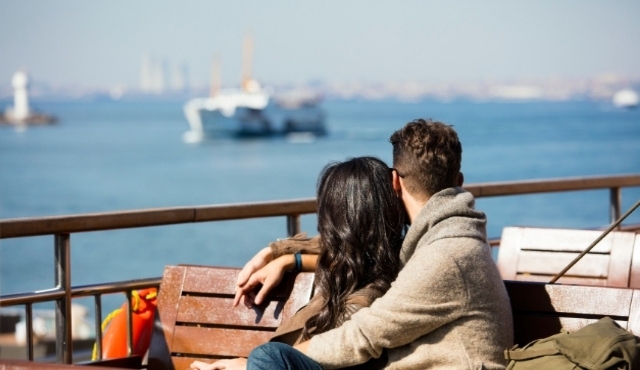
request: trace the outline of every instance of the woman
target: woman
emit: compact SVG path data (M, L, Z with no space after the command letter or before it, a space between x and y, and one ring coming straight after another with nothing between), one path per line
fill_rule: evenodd
M300 310L277 330L272 340L292 345L308 340L312 336L339 326L358 310L369 305L388 290L399 270L399 255L405 224L405 212L401 201L392 188L391 171L383 161L373 157L359 157L326 165L319 178L317 189L318 213L318 229L320 236L320 251L316 271L316 294L307 305ZM246 359L234 359L208 364L196 361L191 366L195 369L227 369L244 368ZM289 255L284 255L272 261L266 268L280 268L291 265L296 261ZM366 368L376 367L376 361L385 362L383 358L364 364Z

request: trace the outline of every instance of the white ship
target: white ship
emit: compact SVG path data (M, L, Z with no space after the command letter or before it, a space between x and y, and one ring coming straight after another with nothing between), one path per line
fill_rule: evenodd
M186 142L197 142L208 136L213 137L228 136L257 136L284 135L296 133L306 133L316 135L325 135L325 114L320 105L321 100L318 96L308 92L294 91L278 96L273 95L271 91L262 88L258 82L250 77L249 64L251 49L251 39L245 39L244 56L244 75L241 88L221 90L216 87L216 81L221 80L215 76L219 73L214 62L214 73L210 97L192 99L187 102L184 107L185 116L191 129L183 135Z
M624 89L615 93L612 99L612 103L619 108L635 108L639 105L640 99L638 95L634 90L628 89Z

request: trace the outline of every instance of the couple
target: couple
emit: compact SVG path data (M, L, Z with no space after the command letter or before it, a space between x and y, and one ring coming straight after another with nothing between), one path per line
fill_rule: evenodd
M462 149L456 133L451 127L439 122L414 120L389 138L393 146L393 169L373 157L362 157L327 166L321 175L318 185L318 238L308 239L294 238L276 242L259 252L244 268L239 277L236 304L242 299L248 305L261 303L267 291L278 284L285 270L296 268L316 272L316 296L288 322L283 324L272 341L253 350L248 359L221 360L212 364L194 363L192 369L308 369L341 368L359 365L363 368L414 369L504 369L503 350L512 347L512 319L509 299L486 242L486 219L483 213L474 209L474 197L461 188L463 179L460 167ZM254 297L250 292L260 283L262 288ZM404 235L405 222L411 225Z

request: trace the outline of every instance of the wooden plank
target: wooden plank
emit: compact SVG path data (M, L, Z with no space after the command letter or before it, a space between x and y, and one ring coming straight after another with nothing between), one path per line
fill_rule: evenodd
M571 285L576 285L607 286L607 280L603 278L588 278L569 276L563 276L555 283L560 284ZM541 282L545 283L549 283L553 276L547 275L540 275L520 274L516 276L516 278L511 280L520 281Z
M187 356L176 356L172 357L173 366L172 369L179 370L186 370L190 369L190 365L195 361L199 361L208 363L212 363L216 361L216 359L221 358L227 358L225 357L218 357L214 356L206 358ZM155 370L150 368L149 370Z
M633 293L633 289L589 286L575 286L555 284L546 284L522 282L504 281L511 300L512 310L515 312L532 310L541 314L547 314L570 313L574 316L588 317L590 315L624 317L628 316Z
M253 348L268 341L273 335L273 331L254 331L188 326L177 326L175 331L174 344L171 352L178 353L207 355L214 354L218 356L247 357Z
M183 294L209 294L235 296L235 291L237 279L240 269L227 267L216 267L215 269L208 266L192 265L182 265L187 267L183 289ZM283 279L283 283L272 290L269 294L270 299L283 300L289 297L293 284L292 278L287 277Z
M291 293L285 304L282 314L282 321L286 320L291 317L311 299L314 289L314 280L315 276L314 273L309 272L305 273L298 273L295 277L295 279L287 279L294 284L291 288Z
M559 272L564 268L580 254L578 253L551 252L529 251L522 250L518 259L517 272L553 276ZM606 278L609 274L609 268L610 258L608 255L592 254L587 254L580 259L571 269L567 271L566 275L602 278ZM627 267L631 264L627 259Z
M150 345L148 365L150 369L171 369L172 365L170 348L173 348L174 335L174 331L182 288L186 271L186 267L182 266L166 266L164 272L157 300L157 308L154 320Z
M607 286L630 287L630 277L634 244L636 237L635 233L619 232L612 232L610 235L612 243L612 250L610 255L609 272Z
M514 313L514 343L518 344L522 346L534 340L546 337L563 331L575 331L591 323L597 322L600 318L580 318L556 316L540 316L522 313ZM622 320L615 320L621 327L626 328L628 325L628 321Z
M516 278L517 272L518 261L521 249L521 242L523 234L523 228L515 227L505 227L503 230L499 249L498 250L498 256L497 267L502 278L506 280L513 280Z
M213 269L205 266L196 266L188 265L183 288L183 294L195 293L206 294L221 294L233 296L235 292L237 277L239 273L239 269L227 268L222 267Z
M610 316L622 327L637 335L640 331L640 291L627 288L598 287L594 286L580 286L504 281L511 301L514 321L514 342L522 346L534 340L546 337L558 333L562 330L569 331L575 331L605 316Z
M640 288L633 291L632 301L629 307L629 317L628 330L635 334L636 336L640 336Z
M602 233L601 231L563 229L543 228L523 228L523 233L521 245L521 250L542 250L576 252L580 253L595 241ZM609 234L598 243L591 251L591 253L602 253L607 254L611 252L613 241L613 235Z
M242 305L235 307L232 306L233 302L233 298L218 298L206 297L186 296L181 298L177 317L177 321L184 323L233 326L245 326L249 324L256 327L272 328L275 330L280 324L282 320L282 311L284 306L284 302L273 301L268 303L267 307L253 308L249 309Z
M629 286L633 288L640 288L640 234L636 234L632 255L632 259L630 275L630 279Z

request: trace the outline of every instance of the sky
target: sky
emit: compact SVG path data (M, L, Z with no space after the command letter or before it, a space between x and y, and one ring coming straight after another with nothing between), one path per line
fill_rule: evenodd
M15 70L24 69L36 80L56 85L74 85L88 87L136 86L140 84L143 53L165 60L170 69L181 63L187 65L189 84L207 85L211 77L211 64L215 55L221 60L222 85L234 85L240 82L243 36L251 34L254 42L253 77L267 83L350 82L380 83L397 81L446 82L556 78L588 78L608 72L640 78L640 0L595 1L591 0L457 1L384 1L378 0L252 1L80 0L0 0L0 84L8 84Z

